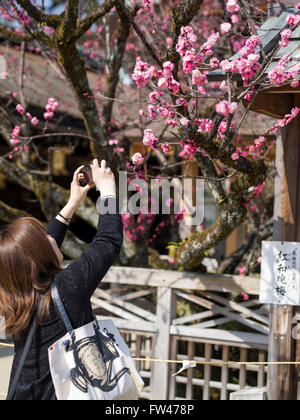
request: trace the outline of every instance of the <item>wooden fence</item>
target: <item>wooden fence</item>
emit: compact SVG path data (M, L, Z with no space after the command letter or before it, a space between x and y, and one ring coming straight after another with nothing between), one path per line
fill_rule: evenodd
M99 320L109 318L113 320L124 336L134 358L142 359L163 360L164 362L151 361L137 361L137 366L146 384L142 397L146 399L174 400L179 399L227 400L231 392L249 386L262 386L266 385L267 369L262 365L256 365L252 362L263 362L267 360L269 325L268 309L260 304L257 297L259 293L259 279L239 276L223 276L132 268L113 267L93 296L92 303ZM182 366L183 360L192 360L200 363L194 368L186 370L177 376L173 376ZM249 299L245 301L231 298L242 294L248 295ZM168 363L164 360L178 361L178 363ZM177 317L179 311L182 316Z

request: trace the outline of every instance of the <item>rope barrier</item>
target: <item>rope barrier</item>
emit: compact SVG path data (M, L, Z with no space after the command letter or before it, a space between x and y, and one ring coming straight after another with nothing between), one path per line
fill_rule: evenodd
M246 362L230 361L226 362L220 361L202 361L188 360L184 361L188 362L199 365L214 365L212 366L220 365L222 366L227 365L234 365L232 364L245 366L250 365L262 366L271 365L289 365L300 366L300 361L298 362ZM179 361L175 360L168 360L152 359L136 358L132 358L133 361L146 362L166 363L175 364L183 364L184 360Z
M198 365L211 365L215 366L222 365L220 366L228 365L232 365L232 364L244 366L251 365L261 366L274 365L282 366L287 365L296 366L300 366L300 362L246 362L230 361L226 362L220 361L203 361L185 360ZM153 359L139 358L132 358L133 361L141 362L156 363L183 364L183 360L180 361L176 360ZM5 347L12 348L15 346L12 344L0 343L0 347Z
M14 345L13 344L1 343L0 342L0 347L7 347L14 348Z
M197 365L226 366L236 364L234 365L246 366L250 365L261 366L275 365L280 366L300 366L300 362L237 362L233 361L229 362L217 361L202 361L186 360L186 362ZM157 359L137 358L132 358L132 360L136 362L161 363L177 364L181 364L185 361ZM12 348L15 346L11 344L0 343L0 347L7 347ZM5 397L8 395L0 392L0 393L0 397Z

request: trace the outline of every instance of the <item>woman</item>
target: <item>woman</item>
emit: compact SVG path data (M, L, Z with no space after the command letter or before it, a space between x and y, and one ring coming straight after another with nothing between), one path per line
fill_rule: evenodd
M90 301L92 295L120 252L123 236L122 220L119 214L110 214L100 215L97 234L87 250L64 270L60 268L63 258L60 249L67 231L69 222L79 205L84 201L89 190L93 185L80 187L81 166L75 173L71 187L69 203L49 225L47 231L39 221L33 218L21 218L0 230L0 314L6 319L6 332L14 338L15 354L10 383L11 386L27 337L37 305L42 298L43 300L39 326L35 335L14 396L14 400L55 400L56 398L48 361L48 349L52 344L65 335L66 331L62 323L56 314L51 298L50 287L54 279L74 329L94 321ZM101 200L116 200L116 188L115 179L110 169L106 167L106 161L101 161L101 168L95 159L92 165L93 180L101 195Z

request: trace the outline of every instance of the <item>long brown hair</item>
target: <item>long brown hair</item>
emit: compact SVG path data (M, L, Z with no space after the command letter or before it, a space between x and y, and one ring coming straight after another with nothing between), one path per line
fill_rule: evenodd
M50 287L56 274L61 270L58 258L47 236L46 230L42 223L35 218L27 217L17 219L12 223L0 229L0 315L5 318L6 330L7 334L17 337L27 330L31 324L34 311L42 297L44 300L41 313L40 322L48 315L51 297L50 296Z

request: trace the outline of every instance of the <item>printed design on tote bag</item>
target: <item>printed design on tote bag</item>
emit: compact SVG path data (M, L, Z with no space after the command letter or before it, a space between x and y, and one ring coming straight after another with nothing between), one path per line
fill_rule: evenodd
M84 393L88 393L88 385L99 389L104 392L110 392L116 387L120 379L127 373L131 375L129 368L124 368L111 379L113 364L113 362L120 357L119 353L116 347L114 335L109 333L106 328L104 331L107 336L101 333L98 328L94 324L95 336L82 339L77 342L74 340L72 346L76 367L70 371L73 384Z

